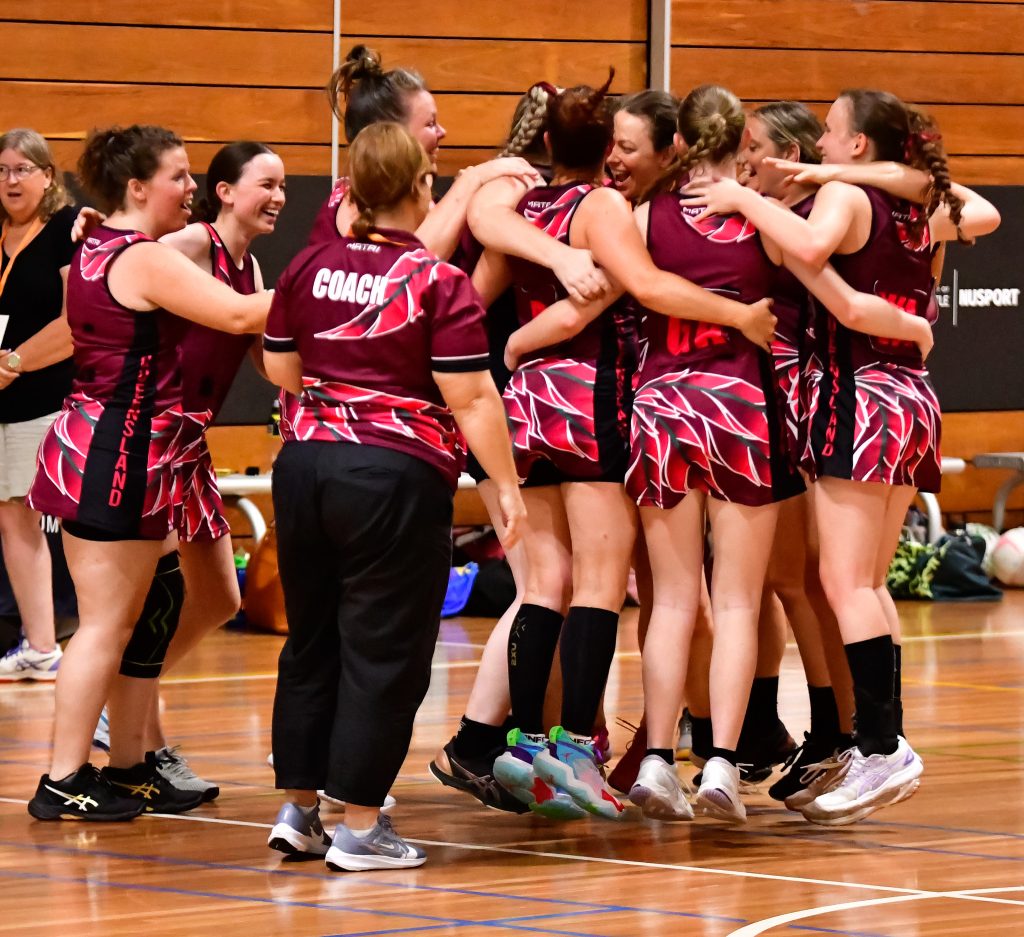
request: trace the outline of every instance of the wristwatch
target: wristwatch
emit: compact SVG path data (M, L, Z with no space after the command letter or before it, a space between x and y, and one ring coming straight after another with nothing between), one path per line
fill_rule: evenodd
M7 369L16 373L21 373L22 360L20 355L15 351L11 351L4 360L4 365Z

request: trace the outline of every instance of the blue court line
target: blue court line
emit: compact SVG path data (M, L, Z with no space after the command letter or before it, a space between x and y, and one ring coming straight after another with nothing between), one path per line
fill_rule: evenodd
M420 927L354 932L349 932L333 935L329 935L329 937L383 937L383 935L389 935L415 933L421 933L438 930L443 927L454 928L462 927L464 925L458 924L451 925L436 925Z

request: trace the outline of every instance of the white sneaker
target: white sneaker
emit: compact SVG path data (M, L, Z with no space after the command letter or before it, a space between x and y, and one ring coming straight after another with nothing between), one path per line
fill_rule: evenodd
M853 749L851 748L818 762L806 766L800 780L807 786L784 799L786 808L798 812L805 806L824 794L833 790L840 784L848 769L853 755Z
M647 755L641 762L636 780L629 793L630 800L642 809L643 815L649 819L675 821L693 820L694 811L687 800L674 766L670 766L659 755Z
M867 757L856 748L852 749L848 768L840 783L832 790L823 794L800 809L803 815L812 822L826 826L848 825L864 818L882 807L889 806L906 799L916 792L924 764L904 738L900 737L895 751L891 755L874 754Z
M0 659L0 682L12 682L24 680L31 680L53 682L56 678L62 653L60 645L55 645L53 650L46 652L39 651L31 647L26 637Z
M739 768L720 757L715 756L708 760L702 769L702 779L695 804L706 816L732 823L746 823L746 810L739 795L740 781Z

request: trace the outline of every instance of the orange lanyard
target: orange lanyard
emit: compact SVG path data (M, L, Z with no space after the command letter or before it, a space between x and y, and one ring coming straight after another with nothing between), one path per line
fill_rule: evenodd
M1 296L16 259L20 254L42 230L45 225L38 216L32 222L18 247L10 257L6 268L0 278L0 294ZM5 222L0 233L0 251L1 253L9 231L9 222Z

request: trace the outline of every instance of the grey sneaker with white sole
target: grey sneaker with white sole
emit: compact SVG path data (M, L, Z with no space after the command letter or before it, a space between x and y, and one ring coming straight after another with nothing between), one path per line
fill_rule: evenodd
M379 813L376 825L364 836L357 836L343 824L337 825L331 846L326 855L326 866L335 871L361 871L417 867L423 865L427 857L425 852L402 839L393 828L389 817Z
M268 839L268 847L289 856L326 856L332 842L323 827L319 814L319 803L309 811L291 803L286 803L280 809Z

